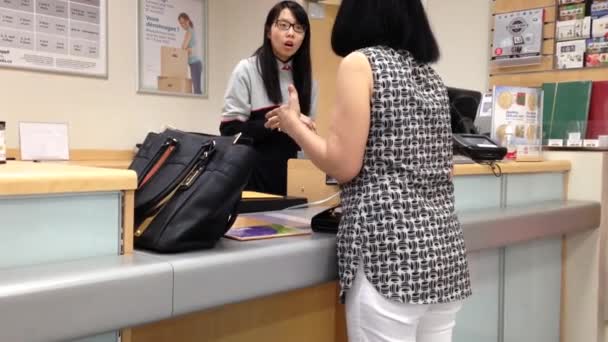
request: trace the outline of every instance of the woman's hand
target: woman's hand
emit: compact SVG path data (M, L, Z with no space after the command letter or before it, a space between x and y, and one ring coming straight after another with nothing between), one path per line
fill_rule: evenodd
M303 116L300 112L300 107L298 95L296 88L291 84L288 89L289 93L289 100L287 105L283 105L273 110L266 114L266 120L265 127L271 129L277 129L286 133L290 134L297 125L305 124L310 128L309 124L303 122L301 118ZM314 122L308 118L311 122L314 127Z
M300 114L300 121L301 121L312 131L316 133L316 124L313 119L303 114Z

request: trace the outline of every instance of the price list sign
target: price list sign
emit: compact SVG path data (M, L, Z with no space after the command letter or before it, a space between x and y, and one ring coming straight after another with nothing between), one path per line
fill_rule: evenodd
M106 43L107 21L107 7L106 0L0 0L0 67L15 68L20 68L95 76L107 77L107 47Z

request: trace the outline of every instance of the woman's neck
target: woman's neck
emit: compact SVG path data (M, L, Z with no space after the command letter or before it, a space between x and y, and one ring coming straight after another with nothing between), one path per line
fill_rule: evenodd
M284 60L279 57L275 55L274 54L275 59L280 62L284 64L290 63L292 61L293 57L293 56L288 58L287 60Z

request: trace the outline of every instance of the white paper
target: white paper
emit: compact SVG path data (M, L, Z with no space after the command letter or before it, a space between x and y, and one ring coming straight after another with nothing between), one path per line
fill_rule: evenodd
M582 141L584 142L583 143L584 147L599 147L599 140L597 139L586 139Z
M563 146L563 140L561 139L549 139L548 144L550 146Z
M68 123L49 123L19 122L20 151L22 160L69 160Z
M483 95L483 97L481 103L479 107L479 112L478 116L481 117L491 117L492 115L493 94L491 93L487 93Z

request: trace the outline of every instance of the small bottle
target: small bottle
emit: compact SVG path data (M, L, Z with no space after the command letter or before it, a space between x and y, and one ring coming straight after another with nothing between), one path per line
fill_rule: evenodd
M0 121L0 164L2 164L6 163L6 155L5 136L5 123L4 121Z
M512 126L508 125L505 130L504 141L501 145L507 148L507 153L505 157L505 159L510 160L515 160L516 158L516 147L514 143L514 130Z

